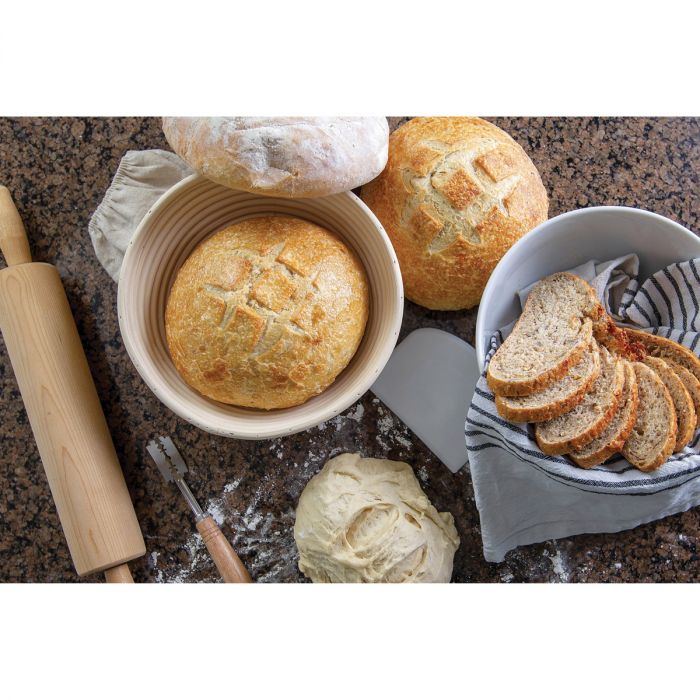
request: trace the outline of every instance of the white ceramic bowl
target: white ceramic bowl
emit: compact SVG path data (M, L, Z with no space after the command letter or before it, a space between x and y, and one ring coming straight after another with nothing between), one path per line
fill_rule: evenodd
M349 192L316 199L292 200L260 196L226 188L194 174L166 192L149 211L135 233L127 249L120 275L118 298L119 324L126 348L138 372L158 398L179 416L208 432L244 439L265 439L295 433L316 425L338 414L354 403L368 390L387 362L398 338L403 312L403 290L399 266L390 241L377 219L358 197ZM337 234L358 254L367 272L371 294L369 318L362 342L351 362L330 387L302 405L286 409L266 411L229 406L206 398L187 385L177 372L170 358L165 338L164 317L166 301L177 271L198 243L228 225L247 218L274 213L296 216L323 226Z
M640 279L644 280L651 274L668 265L700 256L700 238L684 227L660 215L639 209L622 207L591 207L562 214L543 223L521 238L504 256L494 270L483 293L476 322L475 343L479 366L482 371L492 332L516 319L520 312L517 291L550 274L575 267L591 259L603 261L634 252L640 258Z

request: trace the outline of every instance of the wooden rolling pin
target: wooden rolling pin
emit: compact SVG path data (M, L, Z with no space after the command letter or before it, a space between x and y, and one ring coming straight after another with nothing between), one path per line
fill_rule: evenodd
M0 326L45 470L76 571L81 576L104 570L107 582L133 582L127 562L145 554L144 542L58 271L53 265L32 262L26 232L7 188L0 186L0 246L8 267L0 271Z

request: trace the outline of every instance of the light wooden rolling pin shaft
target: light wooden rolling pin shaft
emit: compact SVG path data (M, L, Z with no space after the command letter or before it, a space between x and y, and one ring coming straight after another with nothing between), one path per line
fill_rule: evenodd
M32 262L26 233L8 190L0 185L0 245L8 267L0 271L0 325L74 564L79 576L104 571L109 582L133 582L127 562L145 554L145 545L58 271L53 265Z

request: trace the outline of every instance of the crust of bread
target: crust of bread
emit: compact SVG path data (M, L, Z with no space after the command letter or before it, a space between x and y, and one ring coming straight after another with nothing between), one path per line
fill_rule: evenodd
M684 384L670 366L662 358L648 357L643 361L654 370L664 383L670 394L674 404L677 422L677 433L673 452L680 452L691 440L696 427L697 419L692 399Z
M673 340L654 335L647 332L629 328L624 328L626 332L631 339L640 343L644 346L649 355L664 359L668 358L686 368L700 381L700 359L691 351Z
M165 319L167 341L174 366L186 382L205 396L224 403L263 409L275 409L297 405L322 392L348 364L360 344L368 317L369 289L365 271L358 258L335 234L305 220L287 216L268 216L245 220L220 231L197 246L179 270L167 301Z
M535 435L538 445L545 454L554 455L559 455L577 451L597 437L603 432L612 419L619 405L624 385L624 367L622 361L617 360L616 364L612 389L612 400L606 410L599 415L598 419L585 430L573 438L565 440L548 442L543 438L538 429L540 424L536 425Z
M631 362L638 361L643 361L648 354L643 344L637 340L635 340L628 334L627 329L617 326L611 317L605 311L594 324L594 336L599 343L615 354Z
M265 195L292 198L318 197L347 191L360 186L379 175L387 162L389 130L386 117L168 117L163 119L163 131L173 150L195 170L209 179L227 187Z
M470 308L478 304L489 276L505 252L524 234L548 218L548 199L538 171L521 146L502 130L483 119L464 117L428 117L412 119L390 135L388 164L380 176L362 188L361 196L383 225L393 244L401 268L407 299L431 309L450 310Z
M624 391L629 393L630 410L625 421L620 427L618 431L608 443L596 451L586 456L578 456L575 452L569 455L577 465L583 468L591 468L603 463L614 454L621 451L633 428L636 420L639 397L637 382L631 363L624 361L625 385ZM618 408L619 411L624 400L624 393Z
M658 468L671 456L676 442L677 424L673 402L668 390L656 372L650 367L641 363L633 363L640 388L640 399L638 413L638 418L640 411L649 407L641 401L641 382L639 372L649 371L657 384L659 396L665 407L669 416L666 439L654 460L647 463L634 462L626 444L622 450L623 456L635 467L644 472L651 472Z
M526 422L536 423L546 421L563 414L569 411L581 402L584 397L600 374L600 364L599 353L596 342L588 350L594 355L594 370L587 378L575 391L559 400L537 407L518 407L509 402L509 397L495 396L495 402L496 408L501 416L508 420L521 423Z
M700 427L700 381L690 370L667 357L663 358L678 376L685 386L693 401L696 414L696 427Z

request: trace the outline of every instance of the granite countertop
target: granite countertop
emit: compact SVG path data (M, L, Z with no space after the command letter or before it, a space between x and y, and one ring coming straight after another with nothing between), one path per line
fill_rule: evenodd
M178 490L164 483L146 456L145 444L156 434L170 434L191 467L190 486L202 503L215 515L256 581L302 581L292 533L295 503L305 485L330 456L347 451L411 462L423 487L436 508L453 512L462 543L453 562L455 582L573 581L700 581L697 543L700 536L700 508L620 533L578 536L517 549L501 565L487 564L482 557L478 515L468 468L453 476L389 410L370 394L340 416L300 435L259 442L242 442L207 434L178 418L156 399L131 365L119 332L116 309L116 286L96 260L87 231L88 220L106 190L122 155L129 149L168 148L157 118L0 118L0 182L10 188L25 223L35 260L54 263L61 273L146 542L147 556L131 563L134 579L141 582L216 581L219 576L195 533L193 520ZM550 215L593 205L627 205L653 210L700 232L700 119L494 118L494 122L520 142L538 167L550 196ZM0 582L77 581L4 344L0 342ZM443 329L473 343L476 312L433 312L407 302L401 337L425 325ZM100 575L81 580L101 581ZM392 128L404 121L395 117Z

